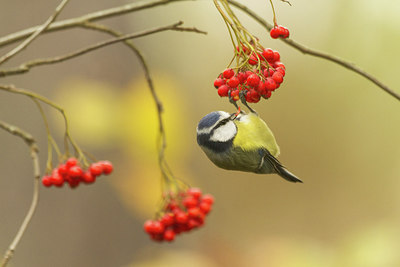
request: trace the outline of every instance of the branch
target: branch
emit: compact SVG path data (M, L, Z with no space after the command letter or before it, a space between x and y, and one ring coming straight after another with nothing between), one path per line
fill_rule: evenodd
M303 53L304 54L308 54L313 56L318 57L331 61L340 65L360 75L369 80L392 96L399 100L400 100L400 94L399 94L384 84L372 75L366 72L354 64L332 55L309 48L291 39L279 39L282 41ZM229 3L246 13L253 18L263 26L269 31L273 28L273 25L269 23L259 16L249 8L239 3L234 0L228 0Z
M0 70L0 77L12 75L21 74L29 71L33 67L52 64L62 62L82 55L87 53L109 45L135 38L141 37L159 32L168 30L193 32L205 34L207 33L198 29L193 27L180 27L183 23L182 21L166 26L159 27L147 30L141 32L124 35L115 38L100 42L96 44L76 51L65 55L50 58L33 60L22 64L18 67L4 70ZM87 27L88 23L86 22L79 26L83 27Z
M117 7L95 12L79 17L64 20L52 23L49 26L44 32L49 32L81 26L84 22L94 21L124 14L163 5L188 0L157 0L144 3L132 3ZM325 59L336 63L360 75L369 80L382 89L400 101L400 95L373 76L351 63L337 57L311 49L291 39L280 39L284 42L305 54L307 54ZM31 34L37 30L38 26L30 28L0 38L0 47L20 40ZM246 13L257 21L269 31L272 29L272 25L267 22L247 7L233 0L228 0L229 3Z
M17 233L9 247L5 253L0 266L5 267L9 261L12 257L18 244L26 230L35 212L37 205L39 197L39 190L40 172L38 152L38 148L36 142L32 136L28 133L12 125L10 125L0 120L0 127L11 134L22 138L29 147L33 163L34 184L33 187L33 196L31 204L29 209Z
M24 49L37 38L40 34L46 30L49 26L56 18L60 13L66 4L69 0L63 0L56 9L55 11L47 20L42 26L36 28L36 29L26 40L2 57L0 59L0 65L8 60Z

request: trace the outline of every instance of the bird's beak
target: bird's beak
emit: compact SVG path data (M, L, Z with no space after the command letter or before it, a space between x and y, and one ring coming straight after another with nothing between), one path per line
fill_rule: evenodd
M242 113L241 109L240 108L239 106L238 109L236 113L230 114L232 115L228 118L231 120L235 120L240 113Z

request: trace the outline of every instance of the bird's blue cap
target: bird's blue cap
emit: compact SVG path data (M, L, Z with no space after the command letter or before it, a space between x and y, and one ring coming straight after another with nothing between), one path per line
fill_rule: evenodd
M221 113L220 111L215 111L213 112L208 114L201 119L198 125L198 130L205 129L205 128L209 128L215 124L220 118L222 114Z

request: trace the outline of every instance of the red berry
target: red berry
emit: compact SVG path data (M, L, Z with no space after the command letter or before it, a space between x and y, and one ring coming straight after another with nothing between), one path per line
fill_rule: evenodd
M239 100L239 90L234 90L232 91L231 92L231 96L232 100L236 101Z
M262 56L268 61L272 61L274 57L273 50L269 48L265 49L264 49L262 53Z
M153 221L153 233L157 234L161 234L163 233L165 228L163 224L159 221Z
M274 39L275 39L279 38L280 34L279 29L278 31L278 27L273 27L275 28L272 28L270 32L270 36Z
M259 76L258 75L253 73L254 74L249 75L246 81L248 82L246 83L250 86L254 86L253 87L258 85L260 80Z
M199 199L201 197L202 193L201 189L193 187L191 189L190 187L187 191L187 195L188 194L192 196L197 199Z
M261 95L264 96L262 97L269 99L267 98L271 97L272 93L272 91L266 91L266 94Z
M199 207L201 211L205 214L208 214L211 210L211 205L205 202L201 202L203 203L200 203Z
M76 158L72 157L68 159L65 164L67 164L65 165L69 168L78 164L78 160Z
M47 187L50 187L52 185L52 181L50 180L50 176L46 175L42 177L42 184Z
M185 198L184 199L182 203L186 208L194 207L198 205L198 201L195 197L191 196L189 196Z
M228 96L230 88L229 90L229 87L226 85L221 85L218 89L218 91L217 92L220 97L224 97Z
M183 211L179 211L175 213L175 221L180 224L184 224L187 223L188 219L188 215L184 212Z
M89 168L90 173L94 176L98 176L102 174L103 172L103 168L101 164L97 162L98 163L92 163Z
M273 53L274 55L273 61L275 62L280 60L280 55L278 51L274 51Z
M281 67L277 67L276 70L276 71L281 73L283 77L284 75L285 77L285 69Z
M150 234L153 233L154 233L154 221L150 220L146 220L148 221L145 221L144 226L143 226L145 231Z
M233 77L228 80L226 81L228 82L226 82L228 86L232 88L236 88L239 85L240 81L238 77L233 76Z
M215 200L213 196L210 194L206 194L201 198L201 202L207 203L211 205L213 204Z
M106 175L110 174L113 170L113 166L111 162L109 161L101 161L99 162L102 167L103 171L104 174Z
M283 76L281 72L274 72L273 76L272 74L272 79L277 83L279 84L283 82Z
M279 61L277 61L273 63L273 67L276 68L280 67L286 70L286 69L285 65L281 62Z
M58 171L60 175L64 176L67 175L68 171L69 168L68 168L66 164L60 164L58 167Z
M55 168L52 173L52 174L49 179L50 179L51 183L57 186L61 186L64 182L64 180L62 176L57 172L59 171L54 171L54 170L58 170L56 169Z
M229 69L225 69L223 72L223 77L227 79L229 79L234 76L235 73L234 72L231 68L227 68Z
M174 214L172 213L167 213L165 214L161 217L160 221L165 227L170 226L174 224Z
M246 74L242 72L238 72L237 76L241 85L243 83L245 82L247 78Z
M268 77L265 81L265 85L267 90L269 91L273 91L277 88L277 84L276 83L272 78Z
M83 175L83 171L81 167L79 166L72 166L68 171L68 175L72 178L78 178L82 176Z
M187 212L188 212L189 219L190 218L196 218L200 216L201 216L202 211L197 207L192 207L190 208L189 208Z
M85 171L82 176L82 178L83 182L89 184L95 182L96 178L95 174L94 176L90 171Z
M258 59L257 56L256 56L253 54L249 57L248 62L250 65L256 65L258 63Z
M175 233L174 230L170 229L168 229L164 232L163 236L164 240L168 241L169 242L173 241L175 237Z
M269 69L264 69L263 73L265 77L271 77L272 76L274 72L272 68L267 68Z
M220 87L220 86L225 84L226 83L225 79L219 78L217 78L214 82L214 87L216 88Z
M72 179L74 180L68 180L68 185L69 183L70 188L74 188L78 186L80 182L80 180L76 179Z

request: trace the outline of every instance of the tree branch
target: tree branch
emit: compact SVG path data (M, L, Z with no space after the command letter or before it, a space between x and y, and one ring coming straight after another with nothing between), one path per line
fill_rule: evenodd
M163 31L171 30L176 31L182 31L193 32L205 34L207 33L205 32L193 27L180 27L183 23L182 21L169 25L155 28L136 33L124 35L104 41L98 43L76 51L65 55L49 58L42 59L38 59L21 64L19 67L4 70L0 70L0 77L12 75L21 74L29 71L31 68L43 65L47 65L62 62L82 55L109 45L135 38L141 37ZM89 25L88 22L81 24L82 27L88 27L84 25Z
M400 94L396 92L384 84L375 77L368 73L363 70L354 64L353 64L338 57L322 52L309 48L291 39L279 39L282 41L303 53L306 54L325 59L332 62L336 63L360 75L369 80L389 94L394 97L398 100L400 100ZM229 3L238 8L247 14L258 22L263 26L269 31L273 28L273 25L269 23L259 16L249 8L233 0L228 0Z
M28 133L12 125L6 123L0 120L0 128L1 128L10 133L23 139L30 149L30 153L32 158L33 164L34 185L33 186L33 196L31 204L29 209L17 233L9 247L5 253L0 266L5 267L14 254L16 248L27 228L35 212L39 198L39 189L40 173L40 169L38 153L38 148L36 142L32 136Z
M49 26L56 18L60 13L66 4L69 0L63 0L56 9L54 13L48 18L44 24L36 28L36 30L23 42L5 55L0 58L0 65L2 64L11 58L24 49L37 38L40 34L46 30Z

